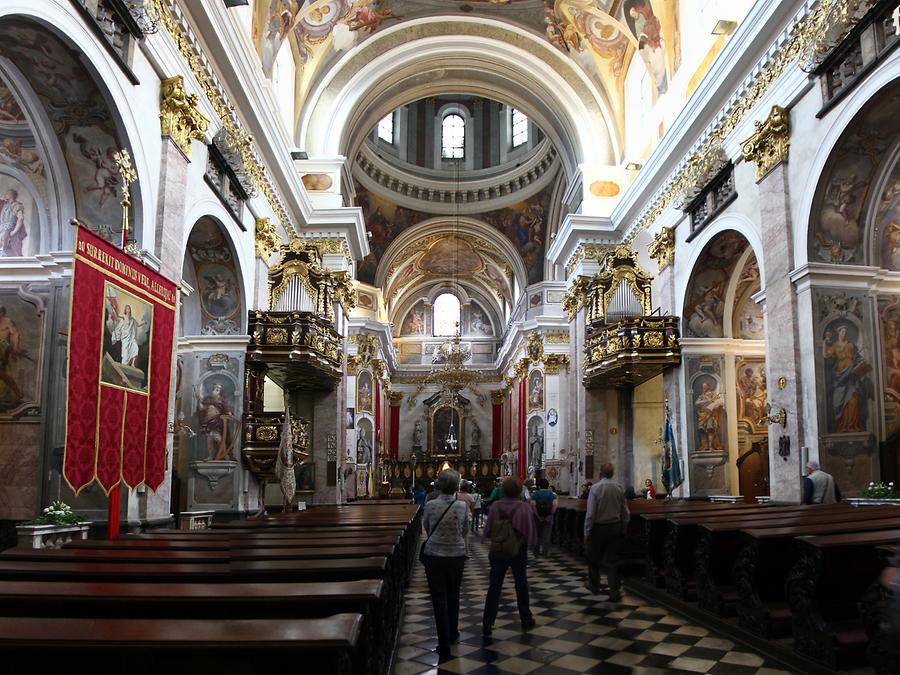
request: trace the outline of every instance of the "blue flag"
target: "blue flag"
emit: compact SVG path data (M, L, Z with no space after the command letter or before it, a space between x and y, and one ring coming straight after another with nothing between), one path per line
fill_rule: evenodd
M676 488L682 484L683 480L680 461L677 449L675 436L671 421L669 408L666 405L665 412L665 422L661 463L661 478L668 494L671 495Z

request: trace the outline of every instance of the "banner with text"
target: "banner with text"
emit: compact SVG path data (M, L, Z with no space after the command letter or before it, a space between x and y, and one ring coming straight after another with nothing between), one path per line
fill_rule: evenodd
M176 285L84 227L77 227L69 320L66 441L64 459L64 477L76 494L96 478L106 494L121 481L133 489L142 483L155 491L164 482L169 391L173 351Z

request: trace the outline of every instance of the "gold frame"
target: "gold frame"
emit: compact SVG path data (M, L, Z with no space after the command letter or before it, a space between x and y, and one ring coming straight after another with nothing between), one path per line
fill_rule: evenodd
M462 447L465 436L464 429L465 422L464 411L459 407L446 402L443 402L436 405L431 411L429 421L429 433L428 446L432 457L448 457L457 458L462 455ZM437 413L446 408L453 410L459 416L459 427L457 433L457 437L459 441L456 454L450 455L443 453L437 453L435 445L435 432L434 427L435 417Z

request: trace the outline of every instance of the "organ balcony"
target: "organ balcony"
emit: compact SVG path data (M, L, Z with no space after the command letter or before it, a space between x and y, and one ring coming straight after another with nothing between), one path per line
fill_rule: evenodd
M680 364L680 352L678 318L651 311L651 276L640 267L633 252L623 245L607 253L602 263L601 271L592 277L579 277L566 294L564 306L571 319L583 308L585 312L585 338L583 368L583 382L585 387L634 387L660 374L667 368Z

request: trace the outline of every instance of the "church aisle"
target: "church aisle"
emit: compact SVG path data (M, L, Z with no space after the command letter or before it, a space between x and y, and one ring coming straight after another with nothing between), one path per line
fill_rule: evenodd
M736 675L788 675L770 661L683 618L625 591L621 602L614 606L603 601L605 596L592 597L582 585L584 567L577 557L554 546L549 557L529 561L530 604L538 625L526 634L520 632L511 572L508 574L492 639L481 637L481 616L488 587L487 546L472 537L472 556L466 566L461 597L460 642L451 649L454 657L437 668L436 636L424 568L417 563L406 598L404 618L393 670L394 675L411 675L423 673L517 674L630 673L726 673Z

